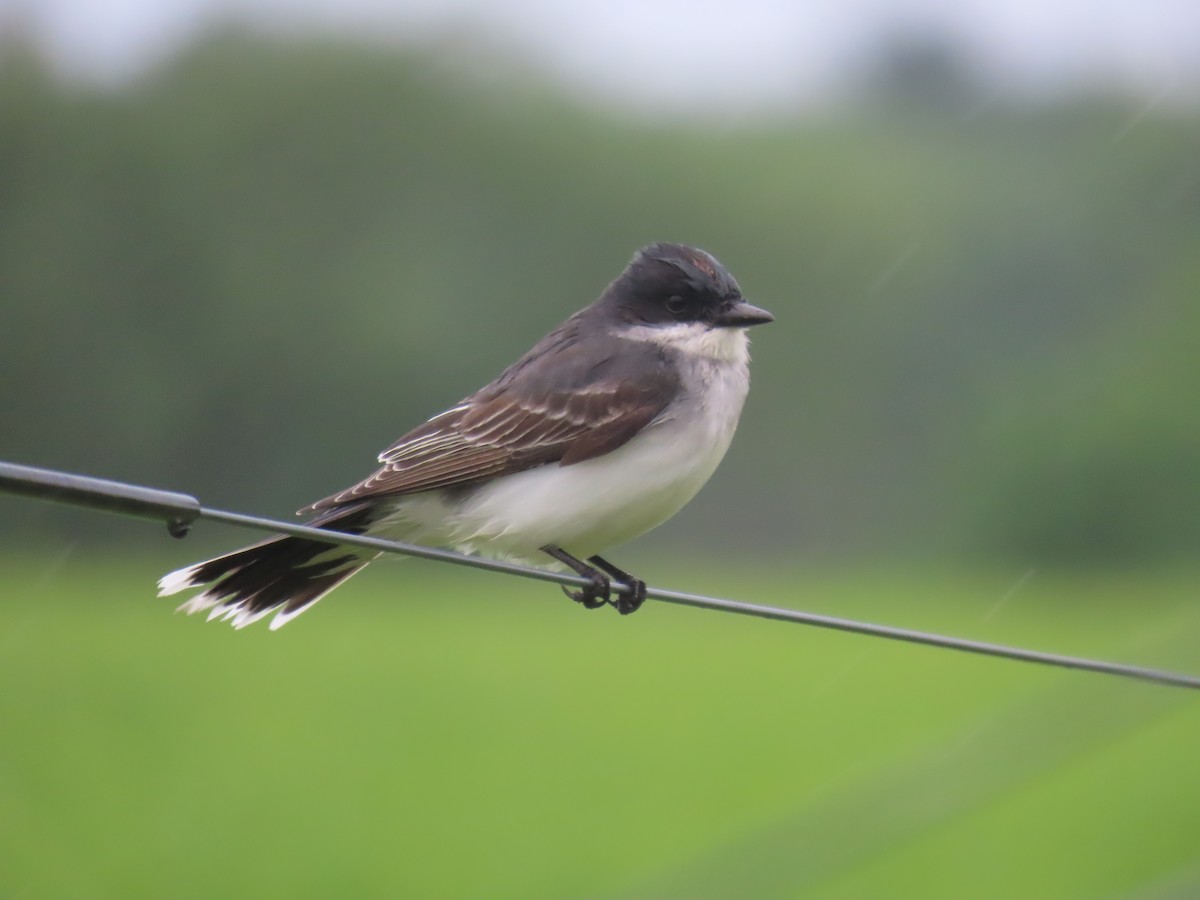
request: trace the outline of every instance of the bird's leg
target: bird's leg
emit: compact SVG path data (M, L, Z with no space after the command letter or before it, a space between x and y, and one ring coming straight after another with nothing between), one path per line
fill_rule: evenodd
M573 600L580 603L587 609L596 609L602 607L610 602L610 578L586 563L572 556L557 546L547 545L540 549L591 582L589 585L574 591L570 590L565 584L561 586L564 593Z
M588 561L602 569L609 575L628 586L629 591L619 593L615 601L609 600L617 609L620 614L627 615L637 611L645 601L647 588L645 581L638 579L599 556L591 556Z

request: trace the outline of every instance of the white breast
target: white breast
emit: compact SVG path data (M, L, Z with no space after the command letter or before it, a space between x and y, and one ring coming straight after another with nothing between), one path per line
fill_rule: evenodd
M634 339L655 340L680 351L682 382L689 388L650 425L620 448L606 455L569 466L553 464L496 479L459 500L441 491L403 497L387 531L421 543L448 545L467 552L545 562L539 548L551 543L582 559L632 539L670 518L697 493L715 470L731 442L748 388L747 341L744 332L734 329L707 330L694 326L673 326L669 329L644 329L649 335L634 334Z

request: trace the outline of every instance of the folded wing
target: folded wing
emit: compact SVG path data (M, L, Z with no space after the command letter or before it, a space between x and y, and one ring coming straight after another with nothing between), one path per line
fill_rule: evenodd
M466 484L553 463L569 466L615 450L656 419L674 398L678 383L669 367L656 365L641 368L637 378L623 377L599 364L593 376L564 390L550 392L530 390L529 379L501 379L455 407L431 419L399 439L378 457L382 466L367 479L300 512L305 513L324 510L368 498L409 493Z

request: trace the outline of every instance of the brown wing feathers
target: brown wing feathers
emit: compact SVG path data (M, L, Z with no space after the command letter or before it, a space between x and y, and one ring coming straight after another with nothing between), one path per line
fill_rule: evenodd
M474 482L555 462L568 466L609 452L621 446L657 417L676 395L677 383L673 369L646 347L651 356L629 369L629 345L589 361L581 354L571 360L575 347L560 334L553 334L489 386L405 435L380 455L381 468L361 483L315 504L302 512L325 510L368 497L412 493ZM556 356L553 380L538 362Z

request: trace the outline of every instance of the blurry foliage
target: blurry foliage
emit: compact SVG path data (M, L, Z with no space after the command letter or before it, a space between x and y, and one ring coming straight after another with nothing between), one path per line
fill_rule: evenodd
M413 561L389 570L373 566L333 603L323 603L279 634L182 621L143 590L160 570L152 559L60 553L4 556L0 608L0 793L0 895L9 898L474 898L870 898L1075 900L1200 897L1195 835L1200 827L1200 708L1191 692L652 604L634 620L584 613L545 585ZM816 611L1196 671L1200 619L1195 576L1158 573L1040 573L1013 597L1012 575L861 569L834 577L781 566L748 571L715 558L664 570L665 584L690 579L721 595L768 603L799 596Z
M57 82L30 53L6 46L0 75L0 458L189 490L211 503L281 513L359 478L393 437L468 393L601 289L640 244L657 239L691 241L717 254L779 322L755 334L755 386L731 457L701 499L650 546L676 549L728 540L806 558L871 553L1003 555L1038 562L1192 557L1200 540L1200 319L1200 121L1094 98L1039 109L971 102L969 78L940 94L926 83L948 65L896 58L880 71L912 75L909 87L816 120L642 124L579 105L523 79L472 79L434 52L390 52L334 43L278 43L222 34L199 44L154 76L114 91ZM4 500L0 522L33 538L96 525ZM919 87L940 102L904 104Z

